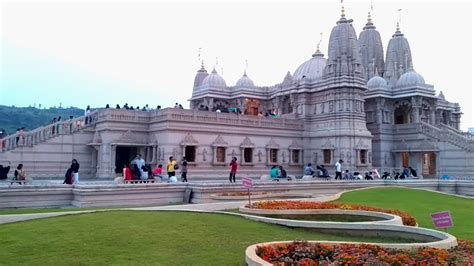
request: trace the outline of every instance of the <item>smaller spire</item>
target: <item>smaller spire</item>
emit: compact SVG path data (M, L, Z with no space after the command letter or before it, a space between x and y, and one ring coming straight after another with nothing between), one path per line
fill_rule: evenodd
M342 5L341 8L341 20L345 20L345 12L344 5Z
M324 56L324 55L320 50L320 45L322 41L322 39L323 33L320 33L320 39L317 45L317 49L316 52L311 56L313 57L320 56Z
M215 64L211 73L213 74L217 74L216 68Z

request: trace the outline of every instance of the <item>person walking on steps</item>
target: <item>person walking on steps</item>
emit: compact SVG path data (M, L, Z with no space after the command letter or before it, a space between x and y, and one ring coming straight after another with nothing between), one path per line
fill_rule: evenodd
M235 157L233 157L231 162L230 165L230 170L229 179L230 183L234 183L236 182L235 178L238 166L237 163L237 158Z

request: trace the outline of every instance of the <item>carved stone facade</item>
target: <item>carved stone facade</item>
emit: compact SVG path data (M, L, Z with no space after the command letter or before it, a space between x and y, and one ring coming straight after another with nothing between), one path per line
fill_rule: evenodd
M309 163L324 165L333 173L334 163L342 158L344 170L364 172L374 168L392 173L408 166L415 168L421 176L434 177L443 175L474 176L474 139L459 131L461 112L458 104L447 101L442 93L436 94L433 86L426 83L421 75L415 72L409 44L398 26L387 47L387 56L384 63L382 41L370 17L358 40L351 21L343 12L330 34L327 60L319 49L292 74L287 72L282 83L270 86L256 86L246 73L237 82L235 86L228 86L215 69L209 75L203 64L197 72L190 102L191 110L167 109L150 112L140 112L106 109L91 114L93 123L84 125L84 117L52 126L62 126L61 134L51 135L50 127L40 128L26 133L25 140L18 144L15 134L0 141L0 163L9 160L15 163L22 162L37 177L62 177L73 157L81 162L81 175L109 179L139 153L152 165L165 164L170 155L180 161L185 156L189 162L189 177L222 178L226 176L231 158L236 157L239 163L239 176L257 176L267 174L271 165L283 165L289 174L302 175L303 165Z

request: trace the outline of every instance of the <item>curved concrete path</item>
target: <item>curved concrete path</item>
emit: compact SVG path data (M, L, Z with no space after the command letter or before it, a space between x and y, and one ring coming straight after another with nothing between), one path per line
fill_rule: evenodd
M194 204L172 205L161 206L145 207L123 208L88 210L80 210L78 207L78 211L70 211L58 212L42 213L20 214L10 214L0 215L0 224L12 223L30 220L54 217L69 215L109 211L121 211L125 210L140 211L153 211L166 210L170 211L174 210L179 211L203 211L207 212L212 211L221 211L231 209L236 209L248 203L248 201L231 201L233 202L212 203ZM334 195L322 195L312 198L290 199L293 200L318 201L331 201L338 197L338 193Z

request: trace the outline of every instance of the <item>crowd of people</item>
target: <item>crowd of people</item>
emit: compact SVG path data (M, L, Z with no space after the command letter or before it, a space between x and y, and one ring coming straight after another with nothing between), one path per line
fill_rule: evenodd
M117 182L121 182L123 177L123 182L137 181L154 180L162 182L174 183L178 182L177 174L177 170L180 169L180 177L182 182L188 182L187 176L188 162L184 156L179 164L174 157L170 156L168 162L166 166L167 177L165 176L162 164L158 164L156 168L153 169L149 163L148 165L139 153L129 164L125 164L123 169L123 173L122 177L117 177Z
M166 166L167 178L164 174L163 164L159 164L153 169L151 165L146 162L139 153L129 164L125 164L123 168L122 176L117 178L116 181L124 182L136 180L141 181L152 179L162 182L174 183L178 182L177 171L180 170L180 176L181 182L188 182L188 162L185 157L178 163L174 157L170 156ZM406 168L401 172L394 172L393 178L387 171L380 175L377 169L373 169L362 174L356 171L352 173L348 170L342 171L343 167L343 160L338 160L334 166L335 170L335 180L362 180L387 179L402 180L411 177L417 177L417 171L410 166ZM63 184L75 184L79 183L79 171L80 165L76 159L73 159L70 166L66 172ZM304 168L303 172L304 176L308 176L328 179L331 178L327 169L322 165L317 165L315 171L310 162ZM271 167L269 174L271 180L278 181L282 179L291 180L286 171L282 165L275 165ZM32 179L28 177L22 163L20 163L15 170L14 176L12 180L12 184L16 181L27 181L24 183L31 183ZM229 178L229 183L236 183L236 175L238 167L237 158L233 157L229 165L230 169ZM7 166L0 165L0 180L6 179L11 167L9 161Z
M343 160L338 160L334 166L335 168L335 180L364 180L385 179L392 179L396 180L401 179L405 179L409 177L417 177L417 172L413 167L409 166L403 169L402 173L398 172L393 172L394 176L392 177L389 172L384 172L381 176L376 168L365 172L363 176L361 173L356 171L352 173L346 169L343 173L342 168ZM317 170L315 171L310 162L305 167L303 172L305 176L309 176L328 179L331 178L327 169L322 165L317 165L316 168Z

